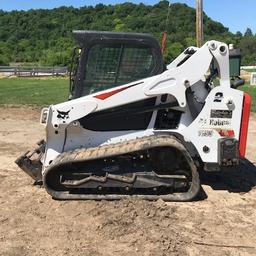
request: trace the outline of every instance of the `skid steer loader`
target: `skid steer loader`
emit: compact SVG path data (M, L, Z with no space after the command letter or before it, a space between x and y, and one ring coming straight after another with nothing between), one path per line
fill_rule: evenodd
M74 50L70 80L70 96L68 101L42 109L40 122L46 127L46 139L38 143L38 148L19 157L15 162L36 181L42 181L47 192L55 199L119 199L134 196L150 200L162 199L168 201L190 201L196 197L200 189L200 181L198 169L202 168L206 171L220 171L225 168L239 164L239 160L245 153L250 107L250 97L245 93L236 89L240 82L234 79L231 85L229 69L229 50L226 44L215 41L209 41L200 48L189 47L167 66L164 65L159 45L155 39L148 34L99 32L91 31L75 31L74 36L79 47ZM213 80L219 81L219 85L214 85Z

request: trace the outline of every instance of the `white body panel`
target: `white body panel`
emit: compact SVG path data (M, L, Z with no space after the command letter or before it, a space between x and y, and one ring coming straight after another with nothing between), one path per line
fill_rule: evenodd
M159 75L93 94L53 106L49 108L46 126L46 152L44 156L43 163L44 169L61 153L70 150L83 147L92 147L119 142L145 136L151 135L155 133L175 133L184 138L184 140L193 144L203 162L218 163L218 141L221 137L219 133L219 129L232 129L234 132L234 138L239 139L241 114L242 113L243 93L237 90L230 88L228 52L228 48L225 44L215 41L210 41L200 48L193 48L196 52L181 65L177 67L177 65L183 58L186 54L182 54L168 66L166 71ZM157 97L155 105L161 103L160 97L164 94L170 95L169 103L175 99L179 105L174 108L183 112L179 125L176 129L168 130L154 130L157 111L154 111L148 126L146 130L108 131L91 131L83 128L77 120L91 113L100 111L154 97ZM186 98L186 89L196 84L202 85L202 90L198 92L198 98L205 98L204 107L195 119L191 115ZM205 91L203 87L206 75L212 60L219 66L220 85L212 89L206 98ZM216 118L212 117L212 110L222 110L231 111L232 117L224 118ZM95 96L108 93L121 88L125 89L104 99ZM206 153L202 150L205 145L211 149Z

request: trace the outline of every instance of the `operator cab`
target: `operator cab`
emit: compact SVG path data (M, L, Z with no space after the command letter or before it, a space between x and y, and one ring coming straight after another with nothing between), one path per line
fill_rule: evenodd
M155 38L148 34L134 33L103 32L95 31L74 31L74 36L78 47L74 49L73 53L72 64L70 75L70 99L73 99L118 86L134 81L159 74L164 71L164 64L159 44Z

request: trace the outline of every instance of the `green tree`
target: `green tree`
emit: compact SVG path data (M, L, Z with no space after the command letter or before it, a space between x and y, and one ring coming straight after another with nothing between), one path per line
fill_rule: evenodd
M239 31L237 31L236 34L236 36L241 38L243 36L241 32Z
M247 28L244 34L245 37L249 37L253 36L252 30L249 28Z
M166 63L170 63L173 60L184 50L184 46L180 43L178 42L176 42L168 46L166 50L164 55L164 59Z
M49 10L40 10L17 11L6 12L0 10L0 35L1 43L4 43L4 48L0 45L1 63L20 61L40 62L45 65L66 65L70 57L70 50L75 44L72 38L72 30L97 30L150 33L160 40L162 31L168 31L168 45L165 56L168 61L174 58L185 48L191 45L195 45L195 9L179 3L172 4L169 10L169 18L166 23L169 2L165 0L154 5L136 4L126 2L122 4L110 5L97 4L95 7L91 6L85 6L80 8L68 7L62 7ZM243 36L239 34L232 34L220 23L214 21L204 14L204 32L205 40L217 39L229 43L234 43L239 45L241 44L244 49ZM245 50L245 56L248 60L252 53Z

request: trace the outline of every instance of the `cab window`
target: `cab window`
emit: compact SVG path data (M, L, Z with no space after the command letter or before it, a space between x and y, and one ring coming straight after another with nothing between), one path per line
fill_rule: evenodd
M83 85L82 95L86 95L117 86L134 81L144 78L149 77L155 66L154 60L151 48L147 46L140 46L125 44L99 44L90 48L88 53Z

